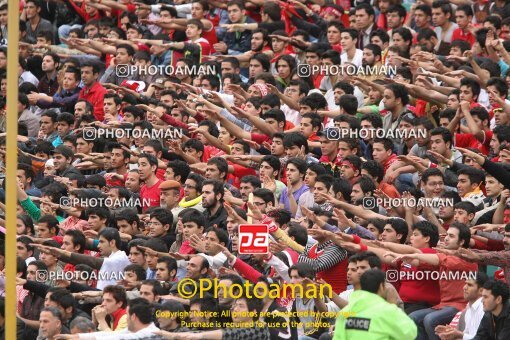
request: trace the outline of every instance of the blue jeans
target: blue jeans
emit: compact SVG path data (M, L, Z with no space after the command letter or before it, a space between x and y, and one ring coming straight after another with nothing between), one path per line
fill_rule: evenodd
M440 339L435 333L435 328L439 325L444 325L449 323L458 312L457 308L451 307L444 307L443 309L437 310L431 308L423 309L413 312L409 316L416 324L418 328L418 335L416 340L430 340L434 339L438 340Z
M415 188L415 186L413 182L413 174L409 173L403 173L398 176L395 180L394 185L401 195L403 192L408 191L413 188Z

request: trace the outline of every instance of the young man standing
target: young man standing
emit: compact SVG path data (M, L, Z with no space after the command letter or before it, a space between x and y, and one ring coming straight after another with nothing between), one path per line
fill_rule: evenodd
M147 210L150 207L160 207L160 197L161 191L159 187L163 181L156 176L156 171L158 167L158 161L155 156L144 153L139 156L138 161L138 171L140 175L140 178L144 183L140 190L140 197L142 204L143 211Z
M356 46L358 38L358 34L357 30L353 29L344 29L341 33L341 41L340 43L342 47L341 62L343 64L348 63L353 64L357 67L362 66L363 50L357 49Z
M80 92L79 99L83 99L89 102L94 106L94 110L93 114L97 120L102 122L104 118L104 105L103 100L106 93L106 89L98 82L99 72L99 65L87 62L86 62L81 65L81 79L84 86Z
M211 54L211 47L208 41L202 37L202 33L204 30L204 24L198 19L190 19L187 24L186 35L189 41L183 42L172 42L166 45L171 49L183 50L185 58L190 58L194 61L196 65L203 63L202 57Z
M458 40L467 41L472 47L476 40L474 33L474 28L471 23L473 18L473 10L470 5L464 4L465 5L458 6L455 12L455 16L456 22L458 26L453 32L452 37L452 41Z
M280 207L285 209L291 212L292 216L295 216L299 203L299 199L303 193L307 192L310 189L303 182L303 178L305 174L307 166L305 161L301 159L297 158L292 158L288 160L286 173L287 177L287 187L283 191L280 200Z
M458 28L457 24L450 21L450 19L452 12L452 8L450 3L446 1L440 0L435 0L432 5L432 19L434 26L436 26L434 30L439 41L439 44L444 43L450 43L454 40L452 38L454 30Z

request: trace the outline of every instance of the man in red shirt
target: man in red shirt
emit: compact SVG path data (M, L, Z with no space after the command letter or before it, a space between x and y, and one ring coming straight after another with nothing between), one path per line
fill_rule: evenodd
M374 160L378 162L384 168L385 174L391 164L397 161L397 156L393 152L393 143L390 139L386 138L375 138L373 145L373 156Z
M467 126L461 127L461 131L466 133L455 133L455 147L472 148L479 149L484 155L488 155L490 148L490 143L494 132L490 128L490 116L485 108L478 106L470 109L471 104L467 101L462 101L459 109L454 117L448 126L448 127L452 133L457 129L462 119L465 119Z
M163 181L156 176L156 171L158 168L158 161L155 156L146 153L142 153L138 159L138 171L140 175L140 178L144 183L140 190L140 197L142 204L142 209L144 212L150 207L160 207L160 191L159 186Z
M83 89L79 92L79 99L84 99L91 103L94 107L94 114L95 118L99 121L103 121L104 117L104 96L106 93L106 89L98 82L99 72L99 65L89 62L84 62L81 66L81 78L84 85Z
M194 60L195 64L196 65L203 63L202 57L210 55L211 51L211 46L209 42L201 36L204 30L204 25L201 20L195 19L191 19L187 22L186 35L188 39L186 42L172 42L166 45L171 49L180 50L184 52L184 57L188 57Z
M469 42L472 47L476 40L475 36L473 33L474 28L471 24L473 16L473 11L471 5L463 5L458 7L457 8L455 14L456 22L459 27L453 31L452 37L452 41L457 40L461 40Z
M437 325L449 323L453 318L457 312L463 310L466 304L463 294L462 286L466 279L472 278L476 273L478 269L478 265L459 258L452 255L440 254L420 254L417 253L398 256L394 262L401 261L416 266L423 264L430 264L437 268L439 276L440 303L431 308L423 309L414 312L409 315L415 322L418 326L418 339L427 338L435 338L435 329ZM470 231L468 227L461 223L453 223L449 228L444 242L447 250L455 250L468 247L471 237Z

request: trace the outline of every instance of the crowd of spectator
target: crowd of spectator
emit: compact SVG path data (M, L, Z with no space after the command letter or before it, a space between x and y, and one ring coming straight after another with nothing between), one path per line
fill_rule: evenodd
M139 0L22 0L20 5L17 198L17 338L25 340L94 339L217 339L262 340L293 339L510 339L510 99L510 3L505 0L303 0ZM4 170L6 124L7 2L0 5L0 167ZM243 254L239 225L265 224L269 231L268 253ZM255 296L254 291L273 286L328 287L326 296ZM197 291L190 297L182 282L200 284L216 280L225 292L235 286L236 294ZM0 177L0 209L5 209L5 181ZM3 337L4 301L0 298L0 333ZM0 244L0 269L4 268L6 247ZM0 232L13 227L0 218ZM6 278L0 275L1 292Z

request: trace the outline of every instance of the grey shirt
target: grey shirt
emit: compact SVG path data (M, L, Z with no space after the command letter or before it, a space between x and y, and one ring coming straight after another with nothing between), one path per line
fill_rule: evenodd
M20 123L22 122L26 124L28 132L28 137L37 137L39 130L40 126L39 121L40 121L40 117L31 112L29 109L25 109L22 113L18 119L19 124Z
M26 36L30 43L36 43L37 39L37 34L40 32L44 31L48 31L53 33L53 26L49 21L42 18L40 18L40 20L38 24L35 29L36 30L33 30L29 21L26 21Z

